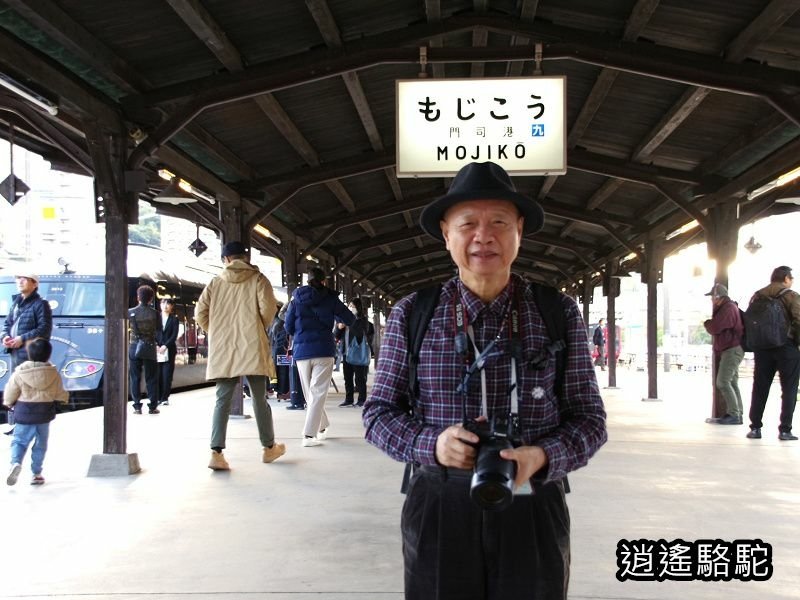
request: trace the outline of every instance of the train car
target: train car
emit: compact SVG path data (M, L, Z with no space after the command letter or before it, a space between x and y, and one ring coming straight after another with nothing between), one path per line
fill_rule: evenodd
M49 302L53 315L53 329L51 339L53 350L51 361L59 370L65 389L69 392L71 409L102 405L104 356L105 306L105 264L91 268L70 269L69 264L60 272L40 273L39 294ZM147 246L131 244L128 249L128 306L136 306L136 289L145 283L157 290L153 306L159 311L159 300L166 297L175 299L175 313L180 324L173 389L180 389L205 383L205 366L207 355L207 342L205 334L196 324L194 317L195 305L204 286L221 270L196 261L190 256L178 260L163 250ZM7 270L5 275L0 274L0 318L5 319L13 297L17 292L13 271ZM8 380L11 368L10 357L3 353L0 357L0 395Z

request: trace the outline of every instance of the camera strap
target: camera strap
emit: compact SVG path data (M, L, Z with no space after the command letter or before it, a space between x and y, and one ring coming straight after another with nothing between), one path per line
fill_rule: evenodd
M518 394L517 360L521 346L521 337L519 320L520 308L520 299L512 279L509 300L497 336L481 351L476 345L473 327L468 322L464 305L460 295L456 296L453 307L456 332L456 338L455 343L457 352L464 357L464 377L457 391L461 393L466 397L470 378L476 371L480 371L481 377L481 415L489 416L487 394L486 374L484 368L487 360L499 352L493 352L503 333L503 329L507 326L511 349L510 373L509 377L510 385L509 393L510 401L510 413L518 414L519 405ZM474 355L474 362L470 359L467 344L467 340L472 347Z

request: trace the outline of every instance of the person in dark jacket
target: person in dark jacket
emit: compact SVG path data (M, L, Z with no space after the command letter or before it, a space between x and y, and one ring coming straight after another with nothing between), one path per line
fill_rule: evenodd
M343 323L339 323L336 333L337 340L341 342L344 348L343 359L343 371L345 387L345 400L338 406L343 407L358 406L363 408L367 395L367 380L369 365L353 365L347 361L347 349L354 338L360 343L365 335L371 350L374 331L374 327L367 319L363 309L361 298L353 298L347 305L356 318L352 326L346 327ZM358 393L357 403L354 403L354 391Z
M13 300L1 334L3 345L11 355L12 369L28 359L27 351L25 347L26 342L35 338L42 338L49 341L52 330L52 315L50 305L38 294L39 276L26 271L21 275L16 275L16 283L19 294L13 296Z
M284 305L278 301L278 310L270 326L268 333L271 346L273 360L276 370L277 383L275 387L276 394L278 401L289 399L289 373L290 367L286 365L278 365L278 356L285 356L287 352L288 342L288 336L285 329L282 315L285 316Z
M28 360L26 345L28 341L38 338L49 340L52 332L52 315L49 303L38 294L39 276L26 269L16 276L16 283L19 293L13 296L9 313L5 320L0 338L6 350L10 355L11 369L13 370L22 363ZM8 425L13 425L14 421L13 413L9 411L7 419ZM8 436L13 433L13 428L5 432Z
M597 355L595 362L595 366L600 366L603 371L605 370L605 344L604 323L604 319L600 318L598 324L593 333L593 342Z
M155 309L148 305L153 301L154 293L153 289L146 285L142 285L137 290L138 305L128 311L129 322L131 330L129 349L129 392L133 402L134 414L142 414L142 405L140 389L141 373L144 367L145 382L147 391L149 414L159 414L158 404L159 400L158 387L157 341L156 336L160 327L159 314ZM145 343L146 351L136 357L137 345L140 340Z
M779 441L795 441L799 438L792 433L792 422L797 399L798 385L800 381L800 325L800 294L790 289L793 284L792 268L785 266L779 266L773 270L770 284L756 292L750 300L751 305L758 295L770 298L779 298L786 312L788 327L786 343L780 347L754 351L754 372L750 411L750 430L745 437L752 439L760 439L763 415L771 386L777 370L779 374L782 401L779 430Z
M328 418L324 407L333 370L335 349L333 331L334 321L342 322L349 326L355 321L355 317L339 299L336 292L327 288L325 284L325 274L322 269L315 267L310 270L308 284L295 289L286 316L285 330L293 337L292 346L301 384L308 408L304 428L302 446L307 447L316 446L327 437Z
M726 403L726 415L713 422L724 425L738 425L743 423L743 407L738 382L738 370L744 356L741 342L744 329L737 304L729 298L727 288L721 284L715 284L705 296L711 296L713 305L712 318L704 322L705 329L713 336L712 352L720 357L717 369L715 384Z
M69 394L64 390L58 370L48 362L52 351L51 343L41 338L35 338L26 342L28 358L11 376L5 390L3 402L16 413L16 423L11 448L11 468L6 481L8 485L15 485L21 470L21 464L29 447L33 443L31 454L32 485L40 485L44 483L42 469L49 439L49 425L56 415L55 402L67 403Z
M160 304L162 311L160 317L159 327L157 331L159 383L159 404L168 405L175 365L177 350L176 344L179 328L178 318L174 314L175 301L171 298L163 298Z

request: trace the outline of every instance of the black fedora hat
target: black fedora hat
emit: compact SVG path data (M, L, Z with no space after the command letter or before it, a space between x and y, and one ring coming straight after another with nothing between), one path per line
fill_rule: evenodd
M540 205L528 196L518 193L508 173L500 166L492 162L470 163L461 168L455 176L447 194L437 199L423 209L420 218L420 225L424 231L433 237L443 241L440 223L446 211L457 203L472 200L506 200L512 202L518 209L524 218L523 235L534 233L542 229L544 221L544 214Z

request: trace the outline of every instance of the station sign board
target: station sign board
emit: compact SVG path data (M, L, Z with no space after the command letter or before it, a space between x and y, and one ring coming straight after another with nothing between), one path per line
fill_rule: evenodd
M566 173L566 77L549 77L397 80L396 85L397 177L432 177L451 176L469 162L496 162L512 175L553 175Z

